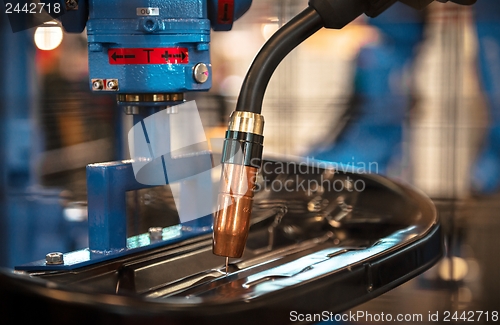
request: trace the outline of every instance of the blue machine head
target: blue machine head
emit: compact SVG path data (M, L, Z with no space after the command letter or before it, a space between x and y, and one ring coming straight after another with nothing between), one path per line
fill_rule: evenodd
M243 15L250 7L252 0L135 0L131 1L111 0L57 0L66 11L60 18L64 29L69 32L82 32L86 26L88 37L90 86L93 91L117 93L118 102L123 106L135 108L142 106L162 106L183 100L184 92L197 91L205 91L211 89L210 30L226 31L232 28L233 21Z

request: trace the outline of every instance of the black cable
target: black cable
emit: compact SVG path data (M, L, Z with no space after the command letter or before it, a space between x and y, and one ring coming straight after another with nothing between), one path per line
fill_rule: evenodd
M314 8L308 7L277 31L262 48L254 60L246 76L241 89L236 108L237 111L246 111L260 114L264 96L267 86L272 75L279 64L293 49L324 26L322 19Z

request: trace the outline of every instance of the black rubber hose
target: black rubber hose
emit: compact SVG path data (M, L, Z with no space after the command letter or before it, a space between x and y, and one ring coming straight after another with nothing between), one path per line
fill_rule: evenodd
M324 26L322 19L314 8L308 7L277 31L262 48L255 58L246 76L241 89L236 108L237 111L246 111L260 114L264 96L267 86L272 75L279 64L293 49Z

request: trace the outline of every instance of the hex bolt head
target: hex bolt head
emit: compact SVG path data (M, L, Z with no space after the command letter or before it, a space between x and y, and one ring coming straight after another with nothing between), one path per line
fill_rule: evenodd
M199 83L204 83L208 80L209 76L209 71L207 65L204 63L199 63L195 65L193 72L193 76L196 82Z
M161 240L163 236L163 228L161 227L150 227L148 230L149 235L151 240Z
M46 255L46 265L57 265L64 264L63 255L63 253L59 252L51 252Z

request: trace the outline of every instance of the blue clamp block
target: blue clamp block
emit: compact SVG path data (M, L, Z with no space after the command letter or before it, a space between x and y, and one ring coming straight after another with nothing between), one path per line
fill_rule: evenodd
M91 164L87 166L88 213L89 235L89 248L63 254L64 263L57 265L47 265L45 259L16 267L16 270L34 271L39 270L70 270L145 250L167 245L212 232L212 214L180 225L164 228L162 234L162 240L152 240L148 234L142 234L127 238L126 201L126 192L153 187L136 182L131 161L118 161L113 162Z

